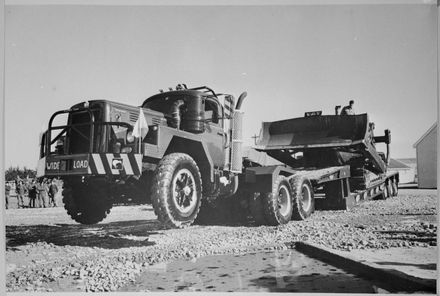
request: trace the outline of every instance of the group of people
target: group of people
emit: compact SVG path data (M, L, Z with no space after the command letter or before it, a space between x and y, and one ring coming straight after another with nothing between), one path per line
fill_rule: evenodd
M23 208L27 207L31 208L40 207L57 207L55 197L58 191L58 187L55 179L50 180L46 178L41 178L40 180L32 179L24 181L24 180L18 178L15 181L15 189L19 208ZM6 209L8 209L10 196L11 196L12 186L10 182L5 183L5 201ZM27 196L29 201L27 205L25 205L25 196Z

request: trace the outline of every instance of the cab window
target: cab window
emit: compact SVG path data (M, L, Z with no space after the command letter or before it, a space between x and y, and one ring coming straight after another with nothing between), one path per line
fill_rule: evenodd
M221 124L222 116L222 111L220 105L215 100L207 99L205 102L205 118L208 122L216 124Z

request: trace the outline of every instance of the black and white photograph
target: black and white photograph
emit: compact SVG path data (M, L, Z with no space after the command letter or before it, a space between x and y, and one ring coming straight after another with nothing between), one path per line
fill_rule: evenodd
M437 129L439 86L439 2L435 0L236 0L165 0L4 0L4 85L2 150L5 196L2 200L4 287L5 293L114 292L205 294L215 292L256 293L437 294L438 261Z

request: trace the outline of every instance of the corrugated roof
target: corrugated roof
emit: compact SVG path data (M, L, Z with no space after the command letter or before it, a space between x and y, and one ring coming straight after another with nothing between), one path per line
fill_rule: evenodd
M413 148L417 148L415 147L429 134L432 130L437 128L437 122L435 122L419 139L415 144L414 142Z

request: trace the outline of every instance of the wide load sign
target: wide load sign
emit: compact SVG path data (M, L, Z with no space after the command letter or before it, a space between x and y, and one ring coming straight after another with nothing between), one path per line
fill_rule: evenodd
M64 156L48 156L39 160L37 170L37 176L49 176L72 175L141 175L142 169L142 154L125 154L103 153L94 153L92 154L88 154Z

